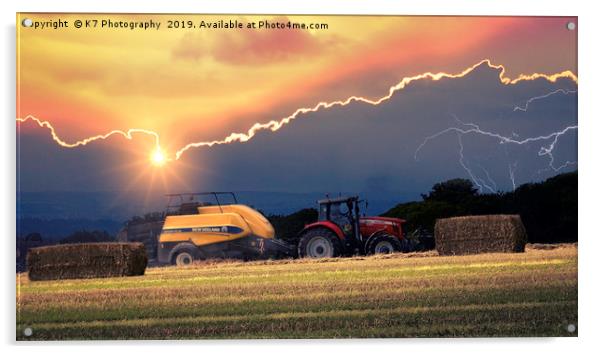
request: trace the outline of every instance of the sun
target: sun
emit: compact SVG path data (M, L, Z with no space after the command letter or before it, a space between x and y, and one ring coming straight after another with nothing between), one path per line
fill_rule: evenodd
M156 166L163 166L167 161L167 159L163 151L158 146L153 152L151 155L150 159L152 164Z

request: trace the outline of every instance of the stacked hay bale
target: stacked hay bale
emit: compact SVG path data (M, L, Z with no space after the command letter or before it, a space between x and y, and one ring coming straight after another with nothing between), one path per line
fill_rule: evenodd
M140 243L83 243L41 247L30 249L27 255L27 266L30 280L45 280L127 276L143 275L148 261L144 245Z
M490 252L524 252L527 236L526 231L519 215L486 215L482 216L468 216L438 219L435 226L435 237L436 249L440 255L449 255L472 254Z

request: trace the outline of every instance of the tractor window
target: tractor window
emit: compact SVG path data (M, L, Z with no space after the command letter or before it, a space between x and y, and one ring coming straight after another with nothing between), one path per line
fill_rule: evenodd
M320 204L319 219L322 220L326 220L328 215L328 205L326 204L322 204L321 206Z
M349 215L350 212L349 205L345 203L341 203L339 204L332 204L331 207L331 216L345 216Z
M330 213L331 219L340 218L345 218L345 219L349 218L352 214L351 215L350 205L346 203L342 203L340 204L332 204L331 207Z
M331 217L334 217L342 215L341 204L333 204L331 205L331 209L330 211Z
M340 210L341 214L346 215L348 215L350 212L350 205L346 203L340 205Z

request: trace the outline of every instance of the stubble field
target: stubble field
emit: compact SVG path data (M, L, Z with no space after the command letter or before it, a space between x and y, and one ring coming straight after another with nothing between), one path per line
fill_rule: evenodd
M551 250L527 248L526 253L439 257L434 254L409 254L317 260L203 263L184 268L168 267L147 269L146 275L139 277L30 282L25 273L17 274L17 340L107 339L296 338L541 336L576 336L578 331L568 332L568 325L577 325L577 245L565 245ZM31 336L24 335L26 327L31 329Z

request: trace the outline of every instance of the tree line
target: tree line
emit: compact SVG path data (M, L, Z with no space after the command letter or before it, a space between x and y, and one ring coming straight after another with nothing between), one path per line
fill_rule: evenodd
M493 194L479 194L471 181L464 179L453 179L437 184L426 194L422 195L422 201L403 203L399 204L383 214L385 216L398 217L407 220L407 228L411 230L421 227L432 232L437 218L441 218L466 215L511 214L516 214L520 215L527 231L529 242L536 243L576 242L578 237L578 208L577 204L578 192L578 172L571 172L558 175L538 183L528 183L520 186L513 191Z

